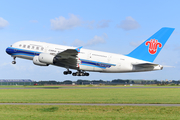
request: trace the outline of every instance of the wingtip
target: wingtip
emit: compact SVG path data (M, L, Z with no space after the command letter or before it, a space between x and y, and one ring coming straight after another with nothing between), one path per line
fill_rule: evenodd
M80 52L80 50L83 46L76 48L76 50L79 54Z
M163 27L161 28L168 29L173 29L174 30L176 28L168 27Z

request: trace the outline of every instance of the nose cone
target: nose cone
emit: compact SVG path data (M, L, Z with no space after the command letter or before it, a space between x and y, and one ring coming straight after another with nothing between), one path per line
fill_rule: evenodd
M6 47L6 53L10 55L12 54L12 50L9 46L7 49Z

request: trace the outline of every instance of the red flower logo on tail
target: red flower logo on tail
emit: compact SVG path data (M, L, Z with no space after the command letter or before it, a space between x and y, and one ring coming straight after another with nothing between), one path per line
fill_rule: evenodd
M162 46L162 44L157 41L159 40L151 39L151 40L146 42L145 45L147 46L149 43L149 49L148 50L150 54L154 54L158 51L157 50L158 45L160 49Z

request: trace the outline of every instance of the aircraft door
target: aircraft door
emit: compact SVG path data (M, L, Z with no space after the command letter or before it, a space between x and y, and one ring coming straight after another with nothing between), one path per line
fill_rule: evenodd
M87 57L88 60L90 60L92 56L90 52L88 52Z
M108 57L108 63L112 62L111 61L112 57L110 54Z

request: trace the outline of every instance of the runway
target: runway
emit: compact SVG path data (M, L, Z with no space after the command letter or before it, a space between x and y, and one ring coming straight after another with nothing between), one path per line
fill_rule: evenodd
M180 107L180 104L90 104L86 103L88 104L84 103L0 103L0 105L65 105L80 106L160 106L169 107L173 106Z
M130 89L143 88L141 89L146 88L180 88L180 87L3 87L1 88L0 86L0 89Z

